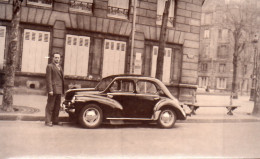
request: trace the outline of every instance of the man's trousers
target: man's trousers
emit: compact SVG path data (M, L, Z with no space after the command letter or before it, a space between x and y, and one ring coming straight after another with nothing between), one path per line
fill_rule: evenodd
M50 122L54 123L58 123L59 113L61 101L61 94L57 94L49 95L48 93L47 106L46 104L45 115L45 123L50 123Z

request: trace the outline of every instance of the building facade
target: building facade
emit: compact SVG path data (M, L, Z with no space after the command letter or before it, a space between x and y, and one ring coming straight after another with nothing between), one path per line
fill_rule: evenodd
M19 51L16 59L17 65L15 83L15 87L24 87L45 89L45 68L53 51L62 53L62 65L64 69L66 88L73 87L92 87L103 77L114 74L127 74L131 73L149 76L155 76L156 62L158 50L161 23L165 0L136 0L135 35L132 34L133 27L134 5L134 0L43 0L26 0L22 2L19 41ZM197 77L200 33L201 8L204 0L172 0L170 9L163 69L163 81L170 89L173 94L181 99L185 99L191 90L195 88ZM0 0L0 70L3 77L4 72L5 60L8 51L9 34L12 16L12 0Z
M233 68L233 62L234 44L231 39L233 36L231 31L226 28L223 24L222 14L226 5L231 5L235 2L238 2L238 0L221 0L217 1L211 0L207 0L203 6L202 11L201 25L200 46L199 64L198 83L198 87L200 88L212 90L218 92L230 92L232 88ZM252 77L254 57L254 47L249 39L243 54L239 63L238 75L239 87L239 91L243 94L249 94L252 84ZM260 8L260 0L252 0L247 2L245 2L256 7Z

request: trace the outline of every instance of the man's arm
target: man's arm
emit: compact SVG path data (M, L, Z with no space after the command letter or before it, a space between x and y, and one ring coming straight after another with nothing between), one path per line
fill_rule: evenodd
M47 65L46 72L46 82L47 92L51 95L53 95L53 91L52 80L52 70L51 65Z

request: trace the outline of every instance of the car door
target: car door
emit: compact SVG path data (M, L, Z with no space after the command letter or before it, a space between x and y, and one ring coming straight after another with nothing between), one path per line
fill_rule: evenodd
M135 100L136 100L137 111L138 117L143 118L151 118L153 114L153 109L160 99L160 95L159 97L158 92L156 85L153 82L144 80L139 80L141 81L137 81L136 86L136 96Z
M113 99L117 101L121 104L123 108L122 113L122 117L127 118L132 118L136 117L137 112L136 111L135 95L134 90L134 81L127 79L118 79L120 80L115 80L112 84L109 89L109 93L107 93L108 97Z

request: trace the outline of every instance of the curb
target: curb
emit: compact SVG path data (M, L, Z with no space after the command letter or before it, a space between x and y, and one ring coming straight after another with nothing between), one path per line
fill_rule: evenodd
M248 122L260 122L260 119L187 119L185 120L178 120L177 123L231 123ZM7 121L45 121L45 117L41 116L37 116L23 115L0 115L0 121L4 120ZM59 117L59 121L62 122L70 122L69 117Z
M1 120L10 121L45 121L45 117L41 116L36 116L20 115L0 115L0 122ZM69 117L59 117L59 121L64 122L69 122Z

